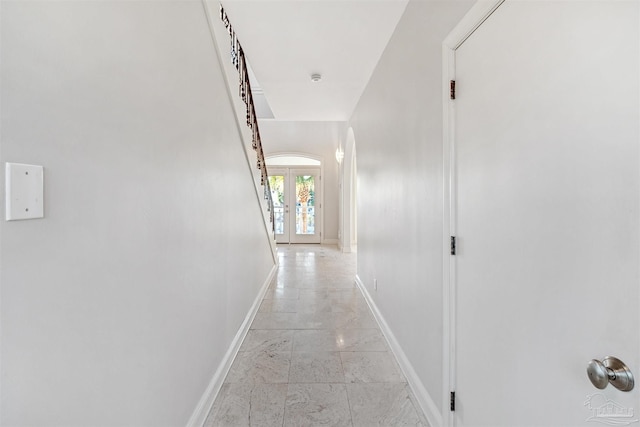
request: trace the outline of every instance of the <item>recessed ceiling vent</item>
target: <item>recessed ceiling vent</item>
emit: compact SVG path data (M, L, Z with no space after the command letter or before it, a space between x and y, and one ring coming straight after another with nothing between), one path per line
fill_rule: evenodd
M311 75L311 78L312 82L318 82L322 80L322 75L318 73L315 73Z

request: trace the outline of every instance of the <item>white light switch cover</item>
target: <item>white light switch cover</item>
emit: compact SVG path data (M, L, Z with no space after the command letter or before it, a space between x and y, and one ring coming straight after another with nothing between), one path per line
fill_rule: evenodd
M44 177L43 166L12 163L6 163L6 221L40 218L44 218L43 197Z

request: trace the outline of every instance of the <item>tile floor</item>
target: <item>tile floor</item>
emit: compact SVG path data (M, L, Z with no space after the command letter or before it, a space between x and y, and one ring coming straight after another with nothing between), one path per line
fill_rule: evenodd
M354 283L356 254L342 254L335 247L315 245L278 245L279 270L262 303L258 313L205 423L205 427L220 426L301 427L324 426L427 426L426 420L415 404L406 382L362 295Z

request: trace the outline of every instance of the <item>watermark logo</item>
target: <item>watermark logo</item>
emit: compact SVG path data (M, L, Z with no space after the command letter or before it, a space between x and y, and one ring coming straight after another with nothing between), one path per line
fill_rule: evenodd
M623 426L638 422L638 418L634 418L634 409L625 407L618 403L609 399L603 393L595 393L588 396L584 404L591 412L591 416L585 421L600 423L613 426Z

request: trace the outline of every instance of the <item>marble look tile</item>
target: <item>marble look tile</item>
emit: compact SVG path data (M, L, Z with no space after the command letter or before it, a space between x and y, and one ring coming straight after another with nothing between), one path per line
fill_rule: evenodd
M339 351L336 341L337 339L335 330L327 329L323 330L299 330L294 332L293 343L293 348L296 352Z
M330 426L341 427L351 427L352 425L345 384L289 384L285 407L284 427L293 427Z
M292 349L294 331L290 330L249 330L249 331L240 348L240 352L254 352L258 351L279 352L291 351Z
M381 332L377 329L346 329L342 330L303 330L295 331L293 338L293 351L300 352L327 351L358 351L362 352L379 351L389 351L386 342Z
M354 284L356 255L347 256L332 248L315 245L278 245L278 254L280 265L277 276L271 284L204 426L298 426L302 427L327 426L426 425L426 420L417 407L402 375L373 317L361 292Z
M298 313L298 317L299 327L296 329L332 329L335 327L335 323L333 313Z
M299 300L295 299L264 299L259 308L258 312L271 312L290 313L294 313L298 311L297 306Z
M257 313L250 329L331 329L334 325L333 313Z
M351 289L357 287L354 283L353 278L349 279L339 278L324 278L315 277L311 278L299 278L300 281L297 285L298 288L303 289L311 289L315 288L320 289Z
M324 275L320 274L316 276L316 280L320 283L326 284L330 287L339 288L356 288L355 279L351 274L347 275L343 274L337 274Z
M340 354L337 352L296 352L292 353L289 383L344 383L345 381Z
M295 288L282 288L278 287L276 288L269 288L265 294L264 298L265 300L270 299L298 299L299 295L299 290Z
M271 307L274 305L272 304L274 300L265 300L263 299L258 309L258 313L265 312L272 312Z
M301 298L296 301L296 311L300 313L327 312L369 312L369 308L363 298L334 298L329 297L325 298Z
M296 324L297 313L282 313L258 312L250 328L253 329L293 329Z
M420 404L414 394L411 390L410 386L407 383L406 389L409 395L409 397L419 417L421 424L416 424L420 426L430 427L431 424L428 422L426 417L423 412L420 408Z
M312 272L306 271L306 268L301 270L291 270L286 272L282 272L274 283L270 289L283 288L294 288L307 287L306 283L313 283L316 279L316 275Z
M422 421L410 398L407 385L402 383L360 383L356 384L346 384L354 427L393 426L427 426Z
M225 383L246 383L250 384L263 383L287 383L289 375L291 352L271 352L259 351L257 352L239 352L235 359L225 380Z
M320 312L329 313L333 311L333 306L330 300L326 299L319 300L313 299L300 299L296 301L296 312L301 313L318 313Z
M246 384L224 384L203 427L254 427L281 427L284 419L284 407L288 388L287 384Z
M328 298L332 299L339 298L364 298L361 293L358 289L330 289L299 289L299 298Z
M371 383L382 382L406 382L397 364L392 355L388 352L342 352L341 355L346 382L350 383L361 382Z
M370 310L364 298L351 298L347 299L332 299L331 302L333 308L332 311L335 312L363 312L370 313Z
M372 315L366 311L360 311L356 312L332 313L335 329L347 329L351 328L355 329L374 328L378 328L377 323Z

